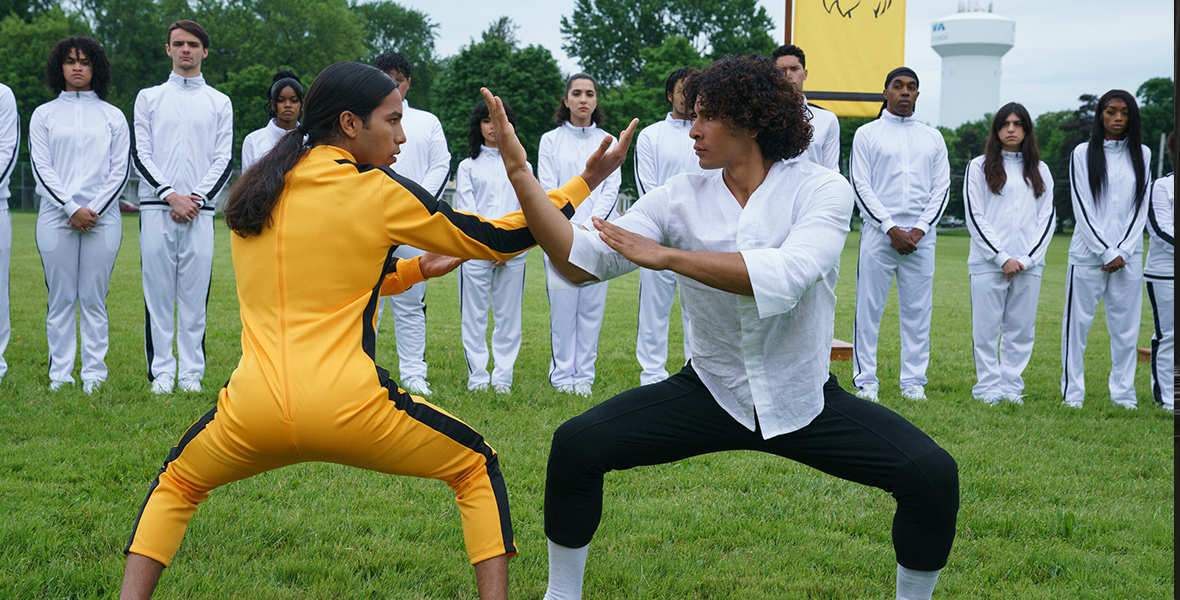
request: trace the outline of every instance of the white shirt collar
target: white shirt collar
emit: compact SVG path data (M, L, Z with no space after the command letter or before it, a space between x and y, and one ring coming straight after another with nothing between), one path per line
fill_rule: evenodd
M171 72L167 80L182 87L188 88L197 87L205 85L205 80L202 74L191 78L186 78L174 72Z

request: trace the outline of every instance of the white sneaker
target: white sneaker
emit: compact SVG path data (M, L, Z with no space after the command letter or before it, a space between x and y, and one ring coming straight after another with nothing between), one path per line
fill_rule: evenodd
M1116 401L1115 405L1124 409L1129 410L1138 410L1138 405L1134 403L1117 403Z
M65 386L72 383L68 381L52 381L49 385L49 389L52 393L58 391Z
M858 397L875 403L879 401L878 392L879 388L878 384L868 384L860 388L854 389L854 394Z
M103 381L96 380L92 381L85 381L83 384L83 392L89 395L97 392L101 385Z
M1062 405L1070 408L1079 409L1083 408L1082 402L1072 403L1067 400L1063 400Z
M168 374L164 374L156 377L152 383L151 388L151 393L158 395L171 394L174 388L174 379L172 375Z
M429 384L423 377L411 377L404 380L401 387L407 392L415 395L424 396L428 396L432 395Z
M590 397L592 394L592 384L587 382L576 384L573 387L573 393L585 397Z
M1168 403L1170 404L1163 404L1161 405L1161 409L1166 412L1175 414L1174 413L1174 404Z
M563 385L555 386L557 391L560 393L571 394L575 394L575 389L573 385Z
M489 383L480 383L472 387L468 387L469 391L478 392L484 392L488 391L489 387Z
M989 394L980 397L976 397L976 399L990 406L997 406L1007 398L1003 395L995 394Z
M915 385L902 389L901 393L904 398L917 401L926 400L927 397L924 391L924 386L919 385Z
M1023 394L1013 392L1003 396L1003 400L1017 405L1023 405Z
M511 386L506 384L501 384L493 386L494 391L498 394L511 394Z
M178 382L179 391L186 392L198 393L202 391L201 382L200 378L194 374L186 374L188 375L181 376Z

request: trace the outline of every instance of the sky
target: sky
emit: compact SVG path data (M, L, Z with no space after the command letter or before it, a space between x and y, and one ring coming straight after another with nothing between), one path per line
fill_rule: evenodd
M1116 3L1105 0L992 0L994 13L1016 20L1015 47L1004 56L1002 64L1001 102L1020 101L1035 116L1051 111L1076 109L1080 94L1100 94L1117 87L1134 93L1139 85L1151 77L1171 77L1174 71L1173 2L1154 0ZM396 0L402 5L426 13L437 27L436 50L441 57L451 55L480 35L492 21L506 14L520 26L516 35L522 44L548 47L566 75L580 68L561 48L560 18L573 13L574 0L514 0L510 2L459 0ZM920 120L938 124L941 59L930 46L931 23L958 11L959 0L907 0L905 62L920 75L921 93L915 112ZM782 43L785 0L758 0L776 24L770 36Z

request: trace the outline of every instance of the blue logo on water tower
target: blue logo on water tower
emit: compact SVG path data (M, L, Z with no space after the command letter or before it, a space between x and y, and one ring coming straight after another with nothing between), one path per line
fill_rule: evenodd
M946 29L943 23L937 23L933 24L933 32L945 31Z

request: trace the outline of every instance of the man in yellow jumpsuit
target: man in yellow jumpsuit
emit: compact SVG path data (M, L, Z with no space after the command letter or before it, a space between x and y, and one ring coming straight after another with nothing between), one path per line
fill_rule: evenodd
M493 221L456 211L388 168L404 139L400 124L402 101L392 80L375 68L341 62L321 72L307 94L304 122L236 184L226 208L226 222L236 234L231 243L242 321L242 356L226 387L220 391L216 407L191 426L170 453L152 486L131 534L122 598L149 598L164 566L169 564L197 507L218 486L290 464L309 461L333 462L388 473L444 480L456 494L469 560L475 567L481 599L506 596L507 558L515 553L507 496L496 453L477 432L440 408L404 392L374 360L374 315L379 295L397 293L428 277L446 273L461 262L432 254L406 261L391 256L402 243L447 256L505 261L535 244L520 212ZM626 143L590 158L586 172L550 194L554 204L567 215L625 158Z

